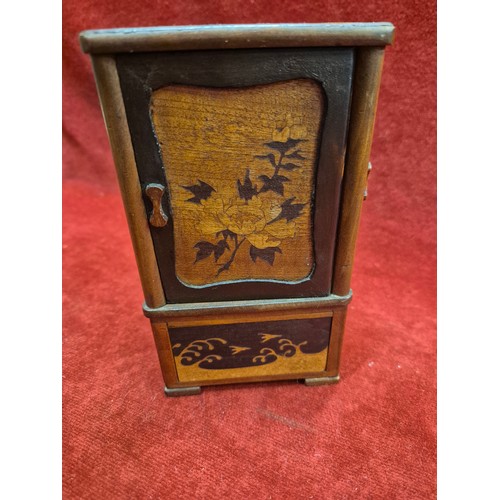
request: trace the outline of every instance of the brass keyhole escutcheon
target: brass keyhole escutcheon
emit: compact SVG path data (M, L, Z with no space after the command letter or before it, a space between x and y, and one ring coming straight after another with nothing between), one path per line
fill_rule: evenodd
M168 220L168 216L164 212L162 206L162 198L165 190L165 186L156 183L152 183L147 185L144 191L146 195L151 202L153 207L151 212L149 215L149 222L151 226L158 227L163 227L167 224Z

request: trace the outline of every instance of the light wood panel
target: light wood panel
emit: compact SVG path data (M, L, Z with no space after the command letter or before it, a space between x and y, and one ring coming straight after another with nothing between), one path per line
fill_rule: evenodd
M369 160L373 134L375 118L384 54L384 48L363 48L357 50L351 113L346 163L343 185L343 192L339 223L332 292L339 295L343 295L349 293L357 237L362 205L367 181Z
M162 156L168 185L174 227L175 267L178 278L187 285L198 286L252 279L294 282L308 278L314 267L312 228L312 209L319 138L324 105L323 91L318 83L308 78L239 89L219 89L171 85L152 92L151 115Z

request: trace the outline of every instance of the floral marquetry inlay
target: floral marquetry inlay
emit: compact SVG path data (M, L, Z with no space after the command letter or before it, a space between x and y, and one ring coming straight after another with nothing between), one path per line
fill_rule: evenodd
M319 84L311 80L301 79L261 86L239 89L216 89L182 86L169 86L152 92L151 115L167 178L174 232L175 264L177 277L188 286L199 286L242 280L260 280L299 281L308 277L314 269L313 230L312 223L316 166L324 103L323 92Z

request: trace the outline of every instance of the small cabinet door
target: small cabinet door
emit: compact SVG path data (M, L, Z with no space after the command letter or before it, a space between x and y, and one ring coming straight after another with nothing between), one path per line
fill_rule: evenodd
M351 48L301 48L125 54L117 55L117 64L133 146L147 210L151 215L151 231L163 286L168 302L193 302L315 296L330 294L340 190L342 178L354 56Z

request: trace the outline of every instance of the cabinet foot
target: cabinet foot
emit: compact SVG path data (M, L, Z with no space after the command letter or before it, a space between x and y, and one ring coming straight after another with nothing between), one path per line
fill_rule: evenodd
M185 387L173 388L169 388L165 386L164 391L167 396L171 397L175 397L193 395L197 395L201 394L201 387Z
M309 378L304 379L304 384L307 386L317 386L322 385L333 384L338 383L340 379L340 375L336 375L338 376L331 377L327 377Z

